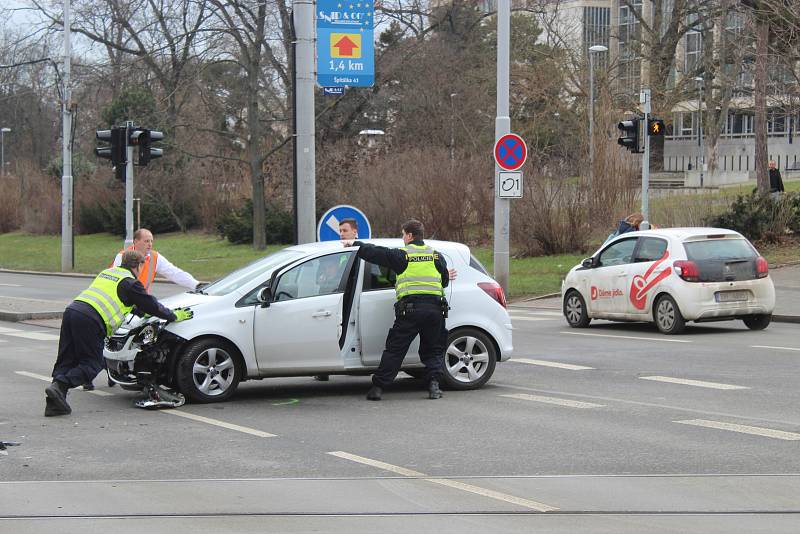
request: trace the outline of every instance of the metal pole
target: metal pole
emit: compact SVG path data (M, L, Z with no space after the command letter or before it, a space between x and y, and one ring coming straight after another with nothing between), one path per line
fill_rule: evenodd
M509 100L510 22L510 0L498 0L497 7L497 113L495 125L495 142L499 141L502 136L510 133ZM510 199L499 197L499 192L495 190L494 219L494 277L506 293L508 293L509 273L509 243ZM500 170L496 165L495 172L495 184Z
M7 128L0 128L0 177L4 176L5 163L4 154L4 134Z
M134 231L133 227L134 169L133 161L134 147L126 145L127 153L126 178L125 186L126 196L126 237L123 249L133 244L133 235ZM129 132L134 126L133 122L127 121L126 128L125 139L128 139Z
M594 78L593 74L594 66L594 55L590 49L589 54L589 107L588 111L589 123L589 181L590 185L593 183L594 159L593 124L594 92Z
M702 114L702 109L703 91L704 85L701 83L698 87L698 131L700 151L700 187L704 188L704 171L705 163L704 142L704 138Z
M296 72L297 156L297 187L296 191L297 219L297 235L298 243L316 242L315 157L315 110L314 91L315 83L314 72L315 64L314 45L315 41L314 28L314 0L293 0L293 13L296 31Z
M62 193L61 220L62 224L61 247L61 272L71 272L74 267L73 232L73 186L71 145L72 129L71 100L70 77L71 69L70 0L64 0L64 65L63 88L62 117Z

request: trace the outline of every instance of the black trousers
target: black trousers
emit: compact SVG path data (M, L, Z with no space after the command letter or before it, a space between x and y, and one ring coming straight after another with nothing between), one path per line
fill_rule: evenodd
M388 334L385 347L377 370L372 377L373 384L379 387L385 387L392 383L399 371L412 341L419 335L420 339L419 354L422 362L426 368L426 378L429 383L433 379L440 380L443 369L443 356L447 335L444 318L440 306L431 304L415 304L414 310L402 315L396 315L394 323Z
M104 367L103 354L103 346L106 333L99 326L97 321L80 312L67 308L64 313L61 326L58 353L52 374L54 379L66 383L71 387L76 387L91 382Z

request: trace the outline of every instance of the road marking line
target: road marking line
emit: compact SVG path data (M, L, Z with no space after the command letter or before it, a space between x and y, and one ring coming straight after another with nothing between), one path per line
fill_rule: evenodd
M784 440L796 441L800 439L800 434L796 433L777 430L767 428L727 423L715 421L699 419L692 420L674 421L676 423L697 426L730 431L767 437Z
M52 377L29 372L25 371L15 371L16 374L23 376L40 380L47 382L52 382ZM92 394L102 397L109 396L114 396L114 393L112 393L100 390L95 390L87 391L80 388L73 388L74 390Z
M535 501L522 498L473 485L447 479L431 477L423 473L342 451L327 452L333 456L381 469L407 477L416 478L432 483L486 497L542 512L546 512L558 510L558 508Z
M22 330L18 329L4 327L0 327L0 334L12 333L17 332L22 332Z
M557 317L561 317L564 315L560 312L555 311L539 310L540 309L531 310L509 309L509 313L541 315Z
M517 321L551 321L556 319L552 317L513 317L511 318L512 322Z
M57 335L39 332L28 332L21 331L13 333L9 332L4 334L5 335L29 339L43 341L55 341L59 340L59 336Z
M689 379L685 379L663 376L641 376L640 379L678 384L701 387L724 390L728 390L751 389L748 387L728 384L695 380Z
M22 287L21 285L15 284L0 283L0 286L9 287Z
M523 358L513 358L508 360L511 362L543 366L548 367L552 367L570 370L591 370L595 368L591 367L557 362Z
M773 346L769 346L755 345L756 346L751 346L751 348L763 348L770 349L783 350L796 351L800 351L800 348L788 347Z
M604 407L604 405L559 398L526 394L501 394L500 397L512 398L517 399L563 406L581 409L586 409Z
M572 335L592 336L599 337L616 338L640 340L663 342L690 343L693 341L687 340L683 340L660 338L633 336L616 335L604 334L588 333L574 332L562 331L558 333Z
M201 416L175 409L170 409L166 410L160 410L159 413L177 416L212 425L260 437L276 437L276 435L262 431L222 421Z

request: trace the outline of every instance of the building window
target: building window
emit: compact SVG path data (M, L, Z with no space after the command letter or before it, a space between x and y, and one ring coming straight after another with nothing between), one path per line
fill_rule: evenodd
M784 136L787 132L787 118L785 114L781 112L774 112L769 114L768 119L768 134L775 136Z
M619 48L618 53L621 90L631 93L639 92L641 70L641 56L640 52L641 42L641 29L636 14L641 12L642 0L634 0L631 4L633 9L628 5L619 5Z
M702 39L702 33L695 31L691 31L685 35L685 73L692 73L701 71Z
M683 137L693 137L695 132L695 113L691 112L679 112L680 136Z
M608 46L609 42L610 20L610 8L598 7L583 7L583 22L583 41L586 48L596 45Z

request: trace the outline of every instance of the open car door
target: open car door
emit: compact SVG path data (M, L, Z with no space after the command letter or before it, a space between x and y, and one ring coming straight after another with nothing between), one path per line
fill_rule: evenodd
M339 326L339 343L340 355L345 369L354 369L363 367L361 359L362 353L360 323L359 318L361 293L363 289L363 278L360 274L365 262L360 260L354 252L348 261L347 274L341 309L341 318Z

